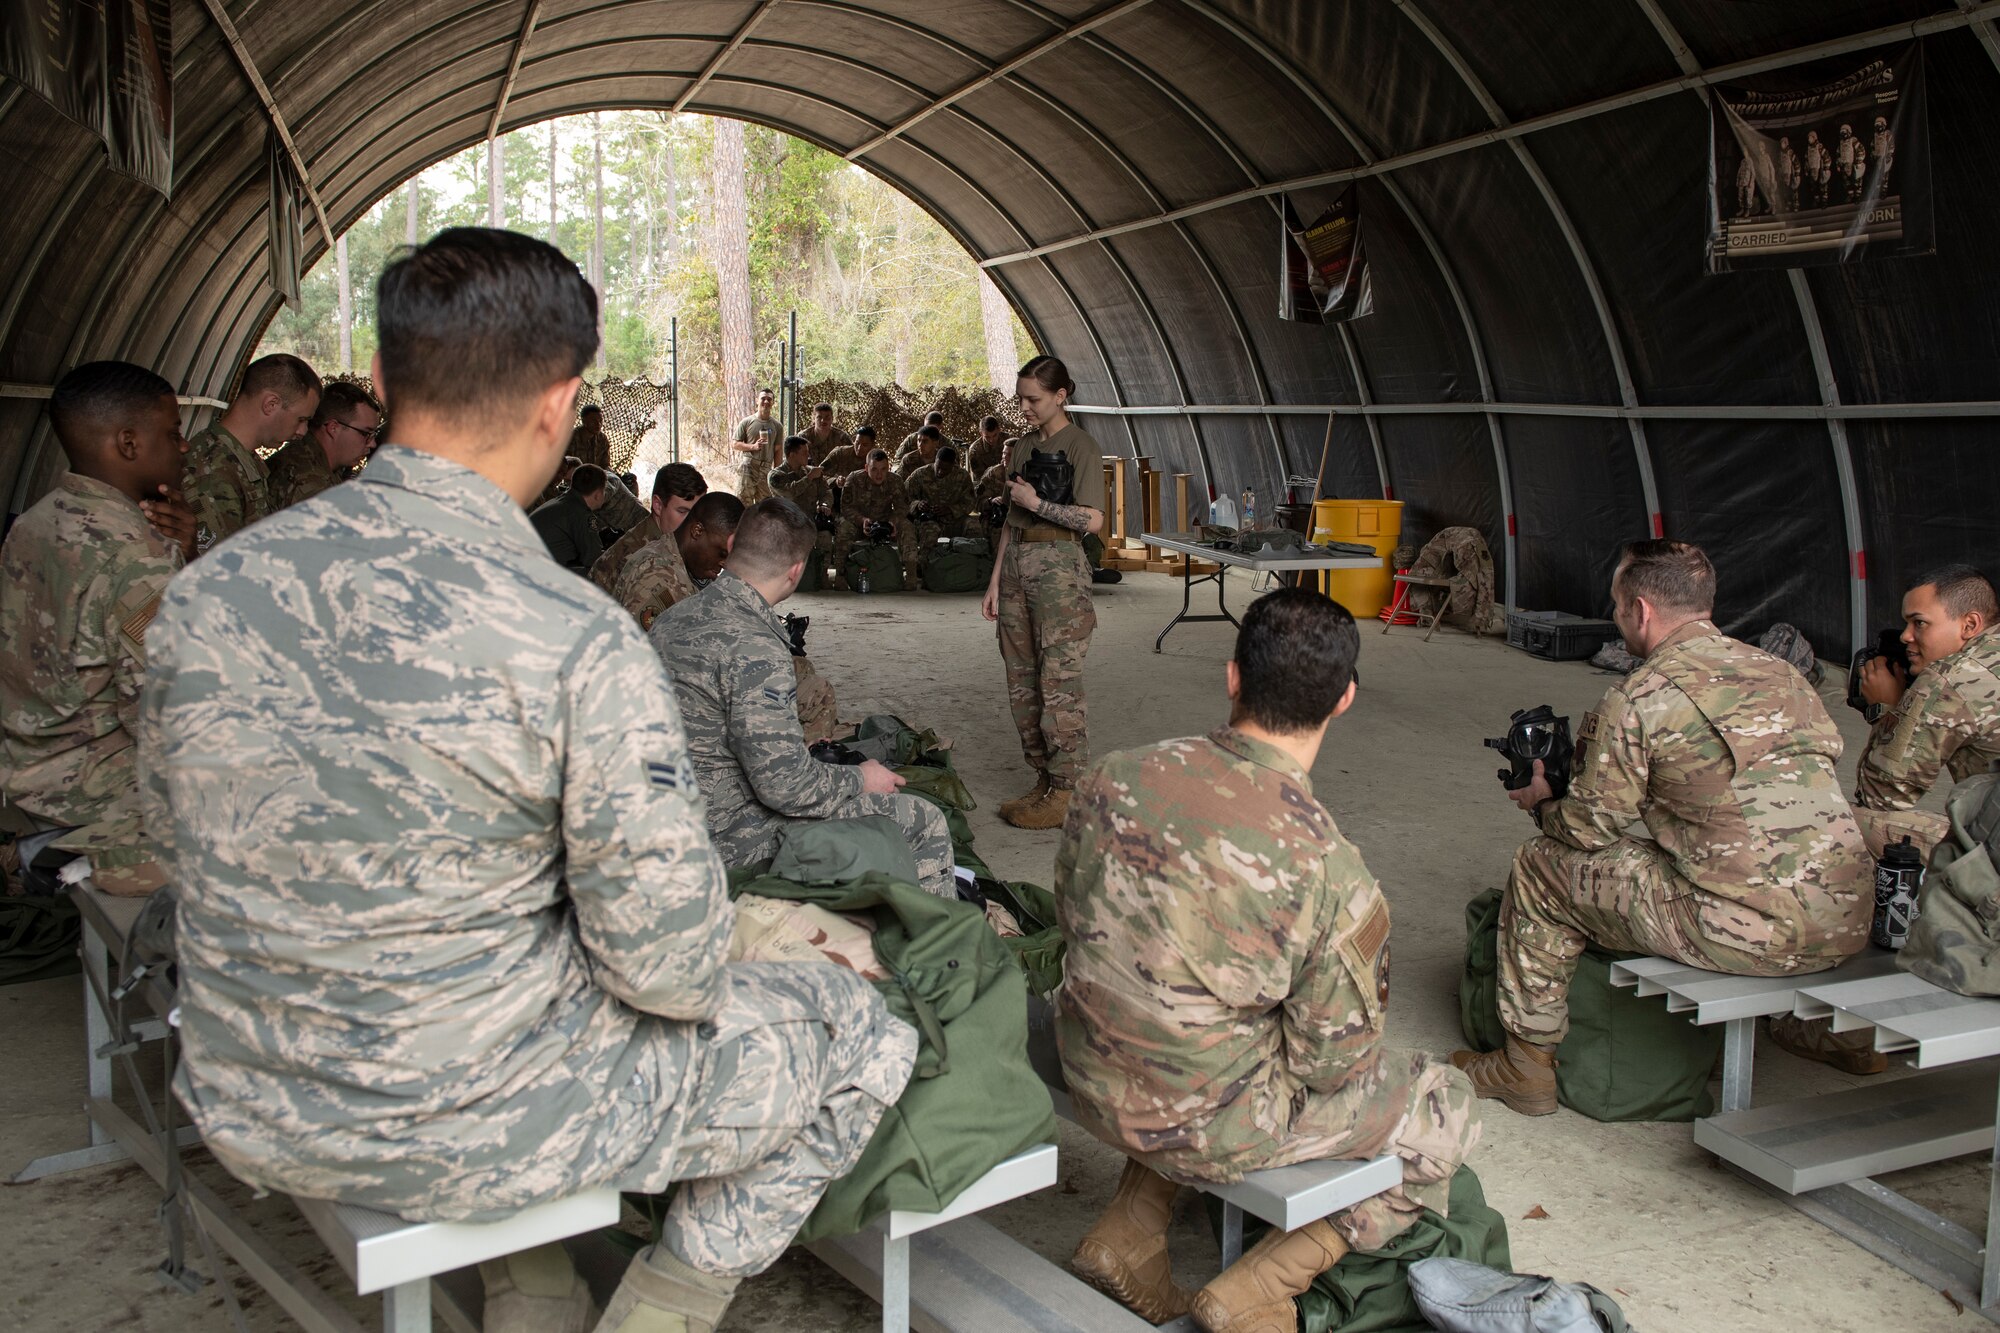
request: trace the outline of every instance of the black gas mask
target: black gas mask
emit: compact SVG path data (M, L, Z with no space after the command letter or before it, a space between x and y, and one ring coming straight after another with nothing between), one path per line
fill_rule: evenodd
M1574 748L1567 716L1556 716L1547 704L1532 709L1515 711L1505 737L1484 739L1484 746L1500 751L1509 762L1511 768L1499 770L1497 775L1507 790L1518 790L1532 783L1534 762L1540 760L1551 791L1558 798L1565 794L1569 785Z
M1028 460L1012 477L1026 480L1031 485L1039 499L1048 504L1071 505L1075 503L1074 494L1075 469L1065 452L1057 451L1046 453L1033 449Z

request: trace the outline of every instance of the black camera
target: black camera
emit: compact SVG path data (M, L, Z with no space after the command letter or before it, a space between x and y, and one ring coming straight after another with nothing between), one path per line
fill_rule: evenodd
M866 762L867 757L859 752L841 743L830 740L822 740L809 745L809 753L813 759L826 764L845 766L859 765Z
M806 657L805 637L810 625L810 618L787 613L782 617L789 643L791 654L796 657Z
M1543 763L1543 774L1554 796L1562 797L1569 787L1574 749L1567 716L1556 716L1549 705L1542 705L1530 710L1515 710L1505 737L1484 739L1483 744L1502 753L1511 766L1496 773L1505 788L1512 791L1526 787L1533 781L1535 760Z
M985 525L990 528L998 528L1004 524L1009 505L1005 499L993 499L987 501L981 506L980 515Z
M894 540L894 527L887 520L866 520L862 526L863 534L866 539L875 542L889 542Z
M821 531L831 533L837 531L838 521L834 514L820 509L814 513L812 517L817 528Z
M1883 658L1906 686L1913 673L1907 647L1903 642L1901 627L1881 630L1875 644L1861 648L1854 654L1850 664L1846 702L1850 707L1867 715L1872 706L1860 693L1861 673L1866 663L1877 658Z

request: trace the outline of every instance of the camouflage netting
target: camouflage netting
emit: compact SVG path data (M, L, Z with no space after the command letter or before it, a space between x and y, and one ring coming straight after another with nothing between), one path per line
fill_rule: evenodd
M607 380L597 384L585 383L578 397L577 410L589 405L602 407L604 414L604 430L609 439L612 471L621 473L632 469L639 445L645 436L663 422L662 409L671 410L674 394L673 386L655 384L641 377L622 382ZM650 486L650 479L641 479L645 486Z
M976 437L984 415L999 416L1008 435L1024 434L1027 428L1015 398L993 389L954 385L909 387L828 380L809 382L800 388L797 396L799 428L809 424L812 407L823 401L836 407L838 425L850 432L863 423L875 426L879 445L893 449L904 437L921 426L928 411L942 411L946 436L963 441Z

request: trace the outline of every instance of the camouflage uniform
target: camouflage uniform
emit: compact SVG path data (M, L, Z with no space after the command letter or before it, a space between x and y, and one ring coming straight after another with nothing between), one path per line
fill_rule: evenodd
M638 499L619 477L608 474L604 501L595 513L595 523L600 530L616 530L622 534L642 524L651 517L650 507Z
M974 491L975 503L982 506L989 501L1003 498L1008 493L1008 475L1004 465L996 463L980 474Z
M642 630L648 629L658 615L696 591L678 548L675 534L658 537L627 557L613 592L614 599L638 621Z
M662 536L657 520L649 513L646 519L627 531L603 553L590 569L591 580L608 593L614 592L621 573L629 557L639 550Z
M733 434L735 442L744 443L760 440L760 450L754 454L733 453L738 467L737 494L747 508L770 496L768 475L778 460L778 448L782 432L775 419L767 420L753 414L739 422Z
M610 473L610 442L606 433L601 429L593 430L581 424L574 428L565 452L569 456L577 457L581 464L595 466Z
M915 1043L864 982L833 967L723 964L734 921L668 680L627 618L597 589L553 567L517 503L468 468L387 445L357 481L265 523L172 584L155 622L139 739L144 797L178 885L182 1062L176 1086L211 1152L256 1187L363 1204L415 1219L488 1219L604 1184L654 1192L687 1179L670 1210L665 1240L681 1258L717 1274L756 1272L780 1253L828 1180L851 1167L905 1080Z
M1274 746L1227 728L1111 755L1078 783L1056 865L1056 902L1068 951L1056 1030L1065 1074L1081 1122L1100 1138L1172 1180L1228 1183L1252 1171L1309 1160L1397 1155L1404 1161L1403 1184L1328 1220L1355 1250L1375 1250L1413 1224L1422 1208L1446 1213L1450 1180L1480 1137L1470 1082L1448 1064L1419 1053L1383 1051L1389 976L1389 908L1356 849L1342 837L1297 761Z
M269 466L254 450L240 442L217 421L190 440L183 466L183 494L197 516L197 549L202 552L274 511L268 486Z
M182 564L181 550L155 533L135 501L105 482L66 472L51 491L16 520L0 548L0 797L45 827L82 826L61 844L90 855L94 872L141 865L154 859L140 832L136 741L139 697L147 666L146 634L165 585Z
M781 617L750 584L726 569L714 582L655 621L650 636L679 697L696 778L707 801L708 830L719 853L730 866L747 866L773 857L783 825L816 820L884 815L898 822L915 855L922 887L939 896L954 898L953 853L946 821L938 808L914 795L864 794L858 767L824 764L809 755L797 715L797 678Z
M795 471L781 467L770 472L769 489L773 494L790 500L808 516L816 518L819 505L824 505L831 509L834 501L832 488L824 475L816 477L810 475L808 470ZM830 556L833 534L821 528L817 535L815 548L823 561Z
M267 489L273 513L311 498L330 488L339 480L318 439L312 433L308 434L284 446L267 460Z
M953 516L949 522L914 521L916 542L920 552L928 553L939 539L964 535L967 518L974 507L973 483L970 474L962 467L954 466L950 473L939 473L934 464L915 470L907 484L907 496L911 506L931 505Z
M851 442L834 448L817 464L823 468L824 474L829 479L836 477L844 478L852 472L861 469L866 463L858 447Z
M1061 788L1071 786L1088 761L1083 666L1096 621L1089 574L1078 532L1042 522L1019 505L1009 505L998 573L998 634L1010 703L1026 762ZM1048 442L1032 441L1042 452L1065 451L1074 467L1074 505L1104 512L1106 503L1101 450L1087 433L1072 423Z
M1944 814L1914 808L1945 770L1955 782L1989 770L2000 757L2000 634L1988 631L1918 672L1899 702L1874 725L1858 761L1854 810L1872 854L1880 857L1886 845L1908 835L1926 857L1950 829Z
M825 466L827 458L841 449L853 449L853 439L849 434L835 426L823 442L809 429L801 433L808 442L808 464L814 466ZM832 475L833 469L827 471Z
M897 459L892 466L892 474L904 481L906 486L917 471L929 468L935 460L935 451L931 459L925 459L919 449L905 454Z
M961 462L970 477L982 477L987 470L1000 464L1009 439L989 443L982 436L972 442L961 458Z
M1443 617L1478 634L1505 632L1507 619L1495 600L1495 567L1485 537L1474 527L1447 527L1425 544L1409 572L1442 578L1463 577L1464 583L1449 592L1450 600ZM1409 600L1410 610L1428 616L1435 610L1439 599L1447 595L1446 590L1411 586Z
M855 543L862 540L862 524L866 521L886 521L895 524L894 540L899 552L907 583L914 587L921 578L914 529L907 515L909 503L904 483L892 473L881 483L873 482L863 470L849 475L844 487L841 516L834 538L832 553L833 567L840 578L847 579L847 558Z
M1502 909L1498 995L1504 1026L1528 1042L1555 1044L1568 1032L1566 993L1578 957L1588 943L1670 957L1691 965L1739 975L1772 975L1828 969L1863 947L1872 914L1872 867L1834 771L1842 749L1838 732L1815 692L1789 664L1697 621L1674 632L1583 721L1572 783L1563 799L1543 803L1535 818L1544 834L1519 849ZM1633 820L1644 821L1650 840L1623 836Z

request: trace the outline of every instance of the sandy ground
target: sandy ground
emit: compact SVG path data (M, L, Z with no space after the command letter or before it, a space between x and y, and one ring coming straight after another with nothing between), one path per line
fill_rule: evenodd
M1531 1121L1492 1106L1475 1163L1491 1202L1509 1219L1516 1268L1588 1280L1617 1294L1634 1325L1652 1333L1805 1329L1826 1333L1985 1328L1984 1321L1708 1161L1683 1125L1603 1125L1570 1112ZM1610 681L1582 664L1552 664L1447 630L1426 644L1412 629L1382 636L1364 625L1361 693L1353 712L1336 724L1313 775L1317 790L1383 883L1394 909L1395 973L1390 1042L1444 1053L1459 1044L1456 997L1466 899L1500 881L1528 825L1502 795L1480 738L1499 733L1511 709L1545 703L1579 718ZM952 736L962 773L985 807L972 816L980 850L1002 875L1048 882L1057 835L1004 827L991 809L1028 785L1007 712L997 651L974 598L910 594L861 598L828 593L797 599L814 621L807 646L839 691L844 717L889 710ZM232 1327L214 1286L190 1297L161 1287L151 1274L163 1255L154 1188L137 1168L110 1166L0 1191L0 1329L222 1333ZM1131 576L1123 586L1098 590L1100 622L1087 675L1093 746L1098 752L1206 730L1225 719L1222 674L1234 631L1219 623L1177 627L1158 657L1152 639L1179 604L1181 590L1160 576ZM80 1142L81 1018L76 979L0 987L0 1172ZM729 1333L782 1329L861 1333L880 1326L875 1307L810 1257L797 1252L745 1288L724 1324ZM1004 1230L1058 1263L1066 1257L1114 1186L1119 1157L1064 1126L1062 1187L985 1214ZM1985 1163L1968 1157L1895 1182L1978 1231L1988 1186ZM250 1204L265 1239L338 1287L338 1273L285 1200ZM1757 1071L1760 1103L1840 1085L1844 1078L1761 1043ZM1179 1275L1199 1282L1216 1270L1216 1249L1186 1210L1174 1240ZM227 1271L257 1333L296 1326L232 1266ZM249 1195L197 1152L192 1169L235 1201ZM1848 770L1863 734L1857 717L1828 697L1849 739Z

